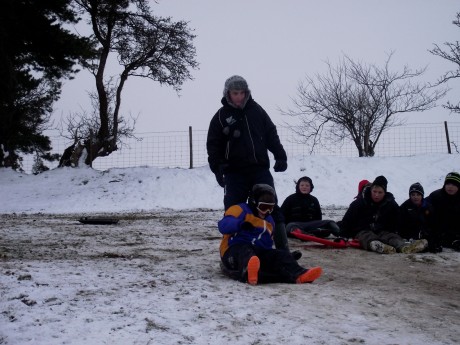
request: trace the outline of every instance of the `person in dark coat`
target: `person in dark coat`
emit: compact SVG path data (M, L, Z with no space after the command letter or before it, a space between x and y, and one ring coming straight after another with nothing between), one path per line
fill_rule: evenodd
M295 229L299 229L304 233L320 237L327 237L331 234L339 236L340 229L336 223L332 220L323 220L321 207L318 199L310 193L315 189L311 178L307 176L303 176L296 182L295 193L288 196L283 203L281 207L286 223L286 231L288 235Z
M399 207L395 200L393 194L387 191L387 179L383 176L378 176L372 183L370 188L367 189L363 198L358 198L351 203L343 218L338 224L341 230L341 235L357 239L363 249L386 254L398 252L405 253L412 253L424 251L428 244L425 239L416 241L409 243L397 234L399 222Z
M428 239L428 250L434 252L439 252L439 246L436 239L433 235L433 207L424 197L424 188L418 181L410 186L409 191L409 198L400 205L400 225L398 233L402 237L409 240L424 239Z
M274 172L284 172L287 168L287 156L278 136L276 127L264 109L252 99L251 92L245 79L236 75L227 79L224 86L223 97L221 101L222 105L210 121L206 144L210 169L214 174L219 185L224 188L224 206L225 210L234 205L246 202L253 185L263 183L274 187L274 181L270 170L269 150L275 158ZM289 250L284 221L278 205L272 213L276 223L276 228L274 237L276 248Z
M276 200L276 194L273 188L266 184L257 184L253 188L248 202L231 206L226 211L224 216L218 223L218 227L223 236L220 246L220 254L224 272L238 272L232 277L252 285L265 282L302 283L310 283L317 279L323 271L319 266L309 269L302 268L288 251L273 248L273 233L275 224L271 214L274 208Z
M360 181L358 185L358 193L355 197L354 199L362 198L364 196L365 190L371 186L371 182L366 179L364 179Z
M442 246L454 249L455 250L460 251L460 178L460 174L456 172L451 172L446 175L443 187L442 188L432 192L427 198L429 202L433 205L434 215L434 234Z

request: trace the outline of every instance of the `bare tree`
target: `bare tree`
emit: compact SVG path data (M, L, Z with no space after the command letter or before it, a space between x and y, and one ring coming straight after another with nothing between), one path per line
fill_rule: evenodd
M446 94L446 90L439 88L431 88L426 84L417 83L412 80L424 74L425 68L413 71L406 66L399 72L391 71L389 65L393 52L388 57L383 67L357 62L346 56L342 60L336 67L327 62L328 70L324 75L316 74L315 78L305 77L305 81L299 83L293 109L280 110L282 114L297 118L301 122L295 125L288 124L289 128L300 137L302 142L311 145L311 153L317 145L323 145L326 141L338 143L350 138L354 142L360 157L374 155L376 145L384 131L402 123L394 116L401 113L418 112L430 109L436 106L435 102Z
M460 45L459 41L455 41L457 42L451 43L447 42L443 44L446 46L446 50L441 49L436 43L433 50L428 50L433 54L451 62L457 65L455 71L448 71L440 78L439 83L445 83L452 79L460 78ZM447 104L442 106L448 109L452 112L460 114L460 103L454 104L447 102ZM460 28L460 11L456 15L456 19L452 23Z
M101 127L99 112L99 100L96 92L88 92L91 102L91 107L89 112L84 109L70 114L64 119L62 119L58 127L61 136L67 139L74 144L66 148L60 159L59 166L67 166L76 167L86 162L90 162L94 161L93 157L87 157L93 152L86 149L85 141L89 147L93 147L93 142L97 142L97 132L94 130ZM130 116L130 120L126 120L125 117L119 116L118 120L117 139L117 148L125 146L124 139L129 138L136 138L134 134L134 129L137 121L137 117ZM108 112L113 113L111 107L114 103L113 99L114 95L114 89L110 88L107 93L109 100L109 107ZM110 116L109 121L109 128L113 128L112 119Z
M195 60L196 53L192 42L195 37L191 32L186 21L173 22L170 17L164 18L152 16L148 0L75 0L85 14L89 15L89 19L92 29L94 38L99 48L98 58L94 62L90 69L95 78L97 99L97 121L85 120L74 122L75 128L71 128L72 133L84 133L84 137L76 136L73 145L66 150L74 157L71 161L65 159L61 160L61 166L75 164L85 155L84 162L89 165L97 157L106 156L118 149L120 134L120 125L123 121L120 111L122 90L129 76L148 78L161 84L172 86L178 93L184 81L193 79L188 68L197 68L198 64ZM107 66L111 53L115 56L121 69L116 78L107 75ZM91 124L92 130L81 131L82 123ZM125 133L132 133L133 127L125 127ZM82 146L80 152L75 151ZM95 133L92 138L89 133Z

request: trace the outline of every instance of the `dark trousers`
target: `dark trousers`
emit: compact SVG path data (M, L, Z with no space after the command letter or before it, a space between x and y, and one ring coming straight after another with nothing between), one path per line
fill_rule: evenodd
M383 231L376 233L370 230L363 230L358 233L354 238L358 239L363 249L370 250L369 247L370 242L376 240L393 247L396 249L398 249L405 245L406 241L400 236L398 234L385 231Z
M332 234L335 236L340 236L340 229L334 221L330 220L313 220L315 221L301 222L291 222L286 225L286 231L288 235L291 232L296 229L300 229L304 233L313 235L319 237L325 238Z
M236 244L229 247L222 258L222 262L227 269L239 272L235 277L242 281L247 281L247 265L250 258L255 255L260 259L259 283L277 282L282 283L295 283L298 276L307 271L306 269L300 266L290 253L284 250L272 249L266 249L254 246L250 244Z
M225 210L234 205L241 203L247 202L250 192L255 184L265 184L269 185L275 189L273 177L268 169L256 169L242 172L230 172L225 174L224 179L225 184L224 191L224 204ZM272 215L276 223L284 222L284 218L278 205L276 205Z

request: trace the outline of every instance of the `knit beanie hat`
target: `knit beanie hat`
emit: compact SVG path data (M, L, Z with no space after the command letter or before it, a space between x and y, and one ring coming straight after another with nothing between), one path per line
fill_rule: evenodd
M409 189L409 196L412 192L416 192L419 193L423 198L424 194L424 190L422 186L419 182L415 182L417 183L412 184Z
M268 195L264 199L265 202L276 202L276 193L275 191L270 185L266 184L257 184L253 186L253 187L251 195L251 198L254 203L257 204L261 198L263 196Z
M361 180L358 185L358 193L355 197L355 199L359 198L363 194L365 187L370 186L371 184L371 182L366 179L362 180Z
M456 172L451 172L449 173L448 173L445 179L444 186L448 183L449 183L453 184L459 188L460 188L460 174Z
M311 192L313 191L314 187L313 183L311 178L307 176L303 176L297 181L296 186L296 192L300 192L299 187L300 183L303 181L307 182L309 183L311 188L310 191Z
M371 184L369 183L371 182L366 179L359 181L358 190L358 194L362 193L363 190L366 185Z
M373 181L372 186L378 186L383 188L386 193L387 190L387 186L388 182L387 179L383 176L379 176Z

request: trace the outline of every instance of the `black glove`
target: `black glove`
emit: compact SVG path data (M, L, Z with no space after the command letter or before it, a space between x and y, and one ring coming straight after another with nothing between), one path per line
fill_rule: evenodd
M278 159L275 163L274 167L274 171L277 172L284 172L287 168L287 161L279 160Z
M228 164L222 163L224 164L219 164L216 170L213 170L214 174L215 174L216 180L221 187L223 188L225 187L224 174L228 166Z
M216 180L220 187L221 186L223 189L225 186L224 179L224 175L220 173L215 173Z

